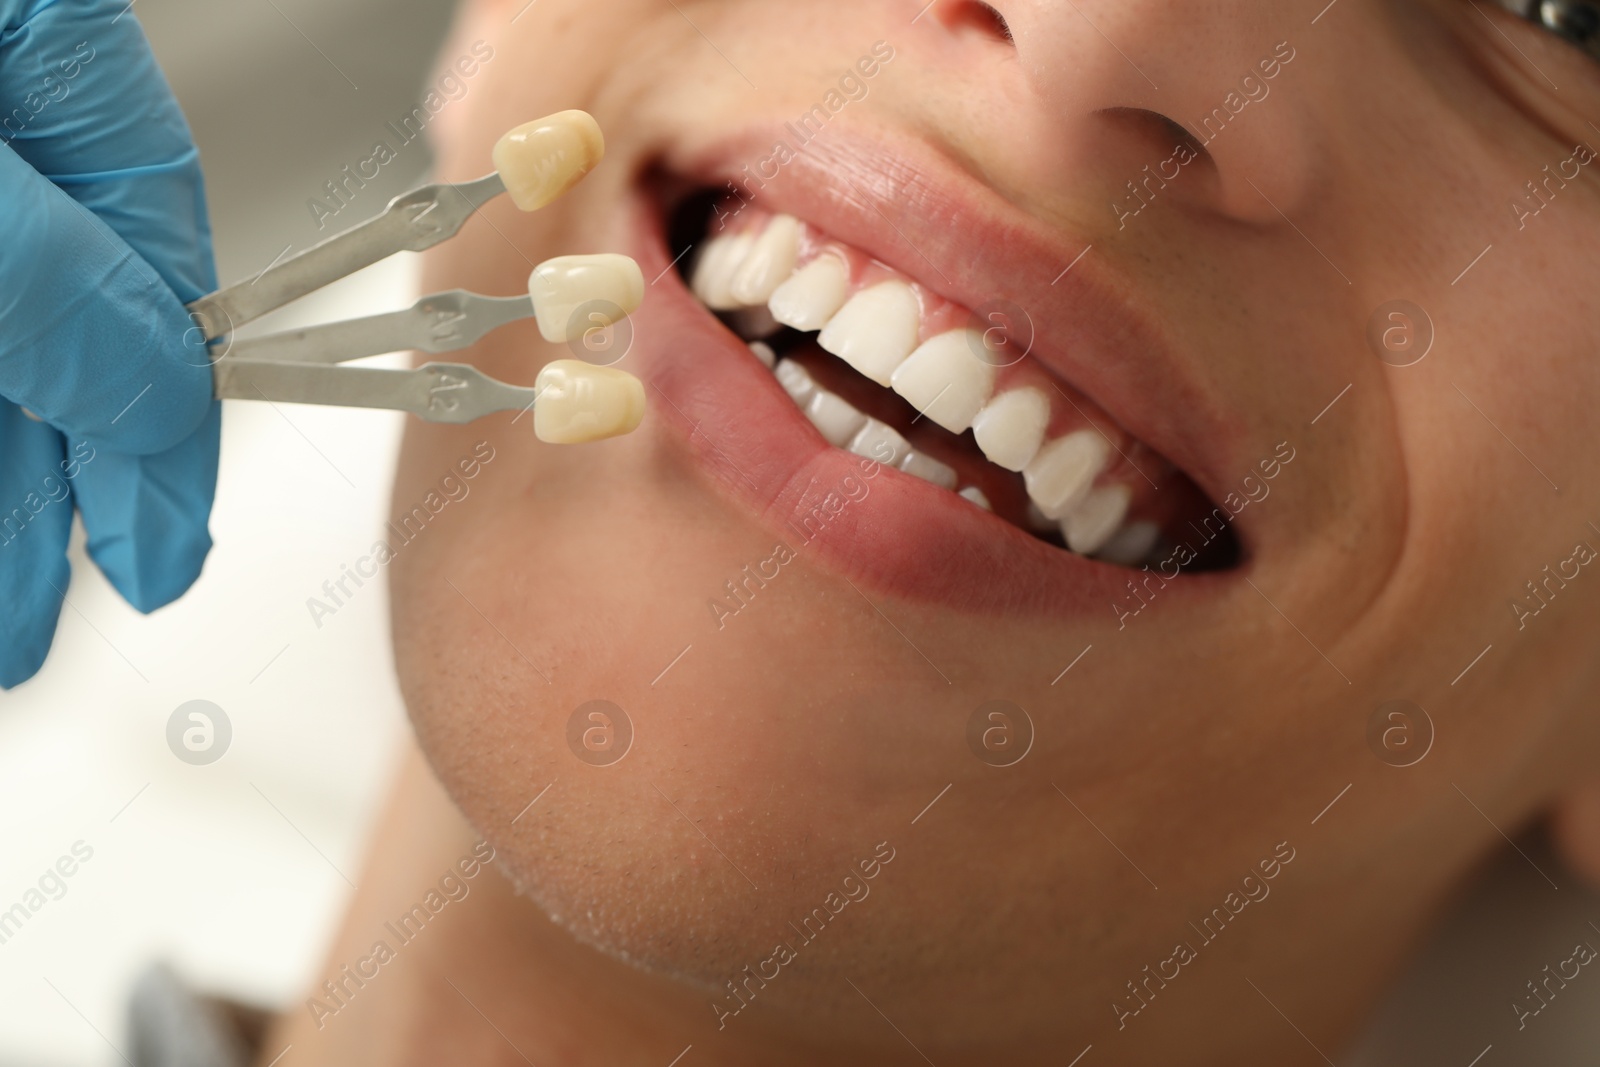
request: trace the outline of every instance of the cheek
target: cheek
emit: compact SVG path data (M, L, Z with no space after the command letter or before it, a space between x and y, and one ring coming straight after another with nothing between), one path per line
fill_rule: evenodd
M394 566L395 646L408 706L424 749L451 793L528 895L582 939L669 973L704 967L707 981L771 951L775 915L809 910L859 857L871 855L873 813L904 786L913 815L948 751L910 728L943 684L887 625L801 557L760 576L779 538L665 468L650 443L635 440L600 459L621 491L598 494L588 473L553 468L530 487L512 449L480 478L472 497L400 555ZM760 915L748 908L753 884L763 888ZM726 955L706 962L707 944Z

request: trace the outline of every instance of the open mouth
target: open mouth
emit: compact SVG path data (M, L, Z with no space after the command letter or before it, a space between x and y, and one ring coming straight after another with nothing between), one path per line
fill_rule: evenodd
M679 195L669 206L667 235L678 270L692 294L746 345L827 444L929 482L1062 550L1122 567L1156 566L1178 544L1195 542L1196 523L1207 526L1204 548L1182 565L1185 572L1226 570L1240 564L1241 548L1230 526L1211 531L1219 510L1182 470L1119 426L1105 411L1030 355L1035 342L1030 322L1002 302L975 311L955 303L842 240L792 216L767 212L714 190Z

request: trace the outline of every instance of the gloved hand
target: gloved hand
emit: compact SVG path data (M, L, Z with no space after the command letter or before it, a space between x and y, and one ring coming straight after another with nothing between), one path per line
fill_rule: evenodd
M37 672L50 648L70 576L65 553L74 505L84 518L90 556L122 596L139 611L150 612L176 599L196 580L211 543L207 526L216 477L220 421L206 349L183 305L216 287L199 159L186 124L126 0L0 0L0 687L16 686Z

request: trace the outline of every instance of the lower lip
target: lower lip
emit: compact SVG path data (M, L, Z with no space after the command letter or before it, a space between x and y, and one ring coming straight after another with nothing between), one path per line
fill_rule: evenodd
M974 613L1060 617L1099 615L1112 622L1136 572L1082 558L1042 541L935 485L835 448L824 442L746 345L714 318L683 285L666 244L660 210L652 197L639 190L627 208L623 237L650 283L644 303L634 314L633 370L646 382L653 416L690 451L699 467L800 556L813 558L865 588L902 599L947 605ZM1215 584L1218 575L1186 575L1170 583L1162 596L1172 604Z

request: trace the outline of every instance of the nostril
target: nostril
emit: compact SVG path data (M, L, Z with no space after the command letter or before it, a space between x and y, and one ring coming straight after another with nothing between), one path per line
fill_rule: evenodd
M937 0L935 10L940 22L949 30L972 30L999 41L1014 43L1014 37L1008 23L1003 15L991 5L980 0Z
M1006 42L1014 44L1015 39L1006 19L998 10L986 3L978 2L972 6L980 9L987 17L991 31Z
M1164 148L1186 147L1199 160L1214 164L1210 153L1203 142L1197 139L1193 133L1181 124L1167 116L1147 109L1130 107L1105 108L1099 113L1104 117L1120 122L1128 128L1139 131L1151 139L1153 143Z

